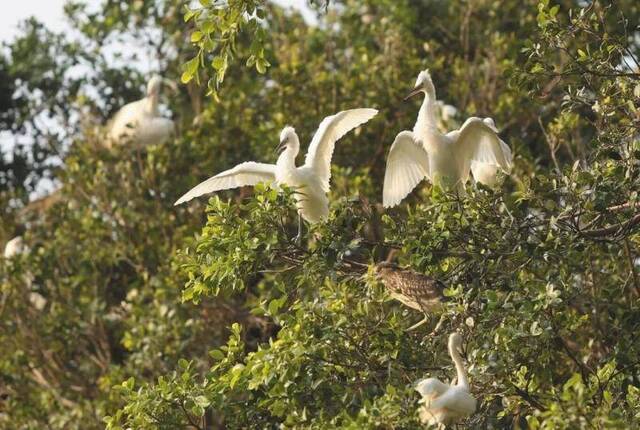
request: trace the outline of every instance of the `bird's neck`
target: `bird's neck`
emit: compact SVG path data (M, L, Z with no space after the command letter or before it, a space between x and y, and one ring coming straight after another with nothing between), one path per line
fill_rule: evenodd
M149 112L153 114L158 114L159 95L157 92L153 92L149 94L148 94L146 98L146 102L147 106L146 107L148 111Z
M276 165L280 168L286 169L288 170L292 170L296 168L295 162L298 151L292 148L288 147L282 152L278 158Z
M453 362L456 368L457 376L457 386L463 387L468 389L469 387L466 371L463 364L462 358L456 349L453 345L449 345L449 352Z
M425 96L422 103L414 129L414 133L419 135L433 131L437 131L436 110L436 101L435 94L431 94L430 92L425 92Z

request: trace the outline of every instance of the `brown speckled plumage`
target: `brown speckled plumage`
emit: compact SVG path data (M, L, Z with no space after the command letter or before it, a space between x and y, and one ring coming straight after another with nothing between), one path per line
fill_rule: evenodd
M402 269L391 263L380 263L376 265L376 273L377 275L393 297L409 307L422 312L429 313L436 311L444 300L443 291L445 287L443 283L433 278L423 274L418 273L412 270Z

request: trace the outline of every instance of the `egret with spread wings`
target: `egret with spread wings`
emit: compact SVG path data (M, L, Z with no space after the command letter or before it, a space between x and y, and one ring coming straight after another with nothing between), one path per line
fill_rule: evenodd
M495 167L494 178L498 168L507 171L511 168L511 153L508 147L498 136L493 120L474 117L467 119L460 129L444 134L438 130L436 115L437 106L435 90L429 73L426 69L418 75L415 88L405 99L423 93L424 97L413 131L402 131L396 137L388 156L383 189L383 206L388 207L397 206L424 178L442 187L464 193L465 184L469 178L472 166L485 175L475 180L484 181L491 181L491 168Z
M280 154L275 165L255 162L245 162L204 181L182 196L175 204L177 205L202 195L222 190L252 185L262 182L273 182L286 185L294 189L299 217L299 226L297 240L301 240L302 228L302 218L311 223L315 223L326 218L329 213L329 208L327 194L330 188L331 160L336 141L353 129L365 123L378 113L375 109L362 108L343 111L325 118L321 123L312 140L303 166L296 166L295 161L300 149L299 139L293 127L286 127L282 130L277 150Z

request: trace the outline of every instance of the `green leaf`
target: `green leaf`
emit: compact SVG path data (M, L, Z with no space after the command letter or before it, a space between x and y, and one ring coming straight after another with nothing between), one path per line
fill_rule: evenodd
M203 33L199 31L194 31L191 35L191 42L198 42L202 39L203 35Z
M220 70L226 67L226 58L221 56L216 56L212 61L212 67L217 70Z
M258 73L262 74L266 73L267 66L268 64L264 59L260 58L259 57L256 61L255 66L256 64L256 69L258 72Z
M209 356L213 359L217 361L220 361L224 359L225 358L225 354L220 350L219 349L209 350Z

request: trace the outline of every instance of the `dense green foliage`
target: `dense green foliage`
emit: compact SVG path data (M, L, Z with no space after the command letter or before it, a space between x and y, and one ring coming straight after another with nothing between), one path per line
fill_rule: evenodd
M3 244L23 227L30 252L0 264L0 428L110 429L139 428L420 428L414 382L429 375L448 382L454 373L445 346L449 331L462 332L472 391L479 400L478 411L463 424L470 428L640 428L640 279L639 192L640 126L640 5L631 0L611 2L535 1L344 0L318 6L319 26L307 25L300 15L261 1L194 2L108 0L95 12L70 3L65 10L81 34L79 42L52 34L31 20L0 61L0 125L33 138L33 146L16 145L0 166L0 199L3 209L0 234ZM515 155L515 169L498 190L472 186L462 199L424 183L396 209L383 210L380 203L386 155L396 133L413 125L418 104L402 100L423 68L430 68L439 98L460 110L449 126L472 115L492 117ZM173 208L176 198L204 178L246 160L273 161L279 130L293 124L306 145L323 116L353 107L376 107L381 113L367 125L340 140L334 153L330 220L310 227L302 247L294 243L296 216L290 190L277 191L266 186L233 191ZM135 43L154 53L156 72L186 84L178 95L164 98L179 128L175 140L140 151L125 147L104 149L102 126L119 106L142 95L144 76L129 58L108 58L109 43ZM423 316L392 300L370 268L392 253L402 265L437 277L447 285L443 330L429 335L433 325L405 331ZM27 203L38 180L53 175L62 188L48 199ZM34 118L44 111L62 125L52 131ZM91 75L65 73L77 65L91 68Z

